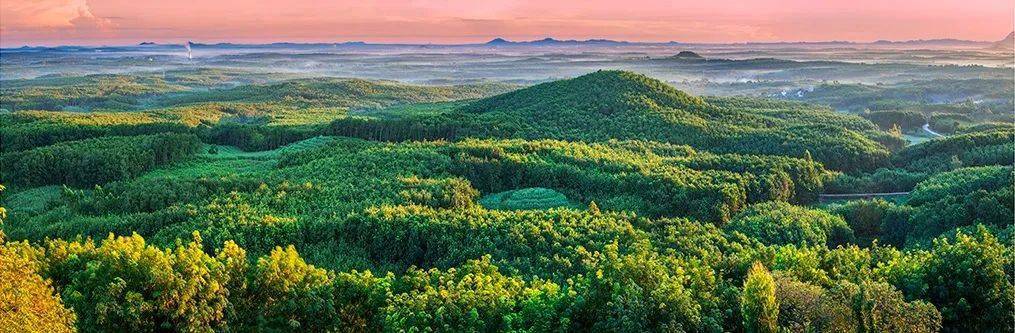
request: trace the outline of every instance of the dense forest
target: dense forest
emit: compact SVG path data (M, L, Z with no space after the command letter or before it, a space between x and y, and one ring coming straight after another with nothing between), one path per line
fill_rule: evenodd
M944 137L909 143L902 133L934 121L928 114L905 107L851 114L808 103L747 97L694 96L650 77L626 71L603 71L526 87L489 83L448 86L422 86L386 81L278 76L259 81L230 71L202 70L156 75L110 75L12 80L2 88L0 127L0 328L39 332L215 332L282 331L339 332L1013 332L1015 281L1012 222L1015 218L1015 125L971 118ZM902 197L826 201L826 194L901 192Z

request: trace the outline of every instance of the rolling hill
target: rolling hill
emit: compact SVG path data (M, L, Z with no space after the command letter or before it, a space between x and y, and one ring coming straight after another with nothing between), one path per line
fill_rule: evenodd
M684 144L716 152L791 156L802 157L809 155L833 169L842 170L870 169L883 165L890 151L883 142L893 141L871 123L857 116L838 114L828 109L803 104L744 98L704 98L690 95L656 79L627 71L599 71L575 78L546 83L479 100L461 107L450 114L450 118L466 123L459 127L467 136L600 141L615 139L635 139Z

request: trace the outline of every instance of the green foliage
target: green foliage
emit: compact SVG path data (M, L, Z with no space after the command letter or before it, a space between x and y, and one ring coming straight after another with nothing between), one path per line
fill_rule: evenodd
M248 327L254 328L258 331L290 331L295 330L318 331L328 331L337 325L334 307L332 276L328 271L306 264L291 245L284 249L276 248L266 257L258 259L256 265L250 268L249 278L245 298L237 305L239 314L253 315L240 320Z
M956 135L935 139L919 144L907 147L893 157L894 163L898 166L911 170L922 172L936 172L949 171L961 167L996 165L1013 165L1012 153L1015 149L1015 130L1008 128Z
M463 107L449 117L460 123L459 136L546 138L591 141L605 141L609 139L638 139L687 144L695 147L719 152L797 156L801 158L808 149L817 160L834 169L869 169L883 164L888 153L884 146L865 136L862 132L875 130L873 125L857 117L836 116L827 110L799 109L770 109L768 105L747 99L729 99L705 100L674 89L662 82L635 73L618 71L599 71L581 77L542 84L478 101ZM845 126L828 126L828 117L840 120Z
M744 319L744 331L754 333L773 333L778 332L779 305L776 296L776 288L774 280L766 268L760 263L755 263L749 271L744 283L743 292L741 296L741 312Z
M134 109L143 95L183 91L185 87L167 82L162 78L151 75L142 76L109 74L98 74L73 78L65 78L57 82L45 79L25 80L7 83L0 90L0 107L11 111L26 110L51 110L56 111L70 108L87 109L106 109L127 110Z
M791 205L783 202L767 202L754 205L749 207L738 215L725 227L728 232L738 232L769 245L776 245L793 244L805 246L810 245L822 245L827 244L831 246L853 242L853 232L843 219L839 217L820 210L809 209Z
M931 128L940 133L952 134L960 130L964 124L974 121L968 116L963 114L949 113L933 113L929 120Z
M107 136L127 136L153 134L168 132L184 133L189 130L185 125L176 123L145 113L124 112L114 113L64 113L29 111L9 114L0 114L0 152L20 151L62 142Z
M488 195L479 200L480 204L489 209L517 210L530 209L543 209L573 206L567 198L567 197L560 193L551 189L541 188L526 188L524 189L512 190Z
M864 281L858 285L844 282L830 291L829 295L834 301L849 307L854 318L859 318L857 332L938 332L941 328L941 315L931 304L921 301L907 302L901 293L885 283L871 282Z
M1012 186L1010 127L993 126L905 148L900 138L859 117L808 104L743 97L694 97L653 79L627 72L606 71L473 101L513 87L503 85L415 86L383 81L286 76L200 69L160 74L10 80L2 89L1 105L20 105L17 112L0 115L2 178L13 185L3 199L3 236L19 242L3 244L0 265L12 263L3 280L38 299L15 319L48 318L45 324L85 331L299 331L740 332L744 331L861 332L1007 331L1010 322ZM908 201L861 200L820 207L807 207L823 192L910 191ZM20 110L31 104L121 111L79 113ZM866 115L892 123L917 116L908 111ZM0 299L24 303L24 294L4 291Z
M436 267L453 267L473 258L489 254L495 262L509 269L527 274L556 271L561 274L583 270L581 252L600 250L616 240L629 244L643 238L631 227L632 217L619 214L592 215L570 210L527 211L509 212L476 210L454 211L425 209L420 206L369 208L365 214L351 217L339 234L356 244L361 244L375 260L398 262L401 266ZM441 235L441 237L424 237L420 235Z
M888 130L895 126L897 126L904 130L913 130L918 129L927 123L927 118L923 113L912 111L879 111L875 112L869 112L862 114L863 117L878 125L883 130Z
M410 270L396 282L398 290L403 292L390 300L390 307L383 319L385 330L396 331L409 331L425 327L437 332L470 332L525 331L542 332L558 330L570 324L568 318L555 316L565 296L556 284L539 280L527 281L502 275L497 267L491 264L488 256L479 260L471 261L458 268L442 271L434 269L428 271Z
M916 207L912 217L915 234L909 243L925 243L934 237L946 231L959 227L980 224L1008 228L1015 217L1011 203L1015 200L1013 193L1015 189L1012 167L977 167L960 169L936 175L918 185L911 194L907 204Z
M268 84L254 84L222 89L194 92L169 96L160 101L166 105L175 105L208 102L278 103L302 108L313 107L380 107L409 102L434 102L481 97L510 90L514 86L502 84L485 84L454 86L426 86L410 85L389 81L374 81L359 79L325 78L300 79Z
M231 123L227 123L214 126L200 133L201 137L206 141L223 145L236 146L246 150L269 150L317 136L317 129L313 127L293 126L261 126Z
M79 187L86 187L121 179L128 179L157 167L184 159L197 151L200 145L196 136L185 134L158 134L136 137L106 137L61 143L19 152L0 155L0 164L4 165L1 176L6 182L24 186L55 185L63 184Z
M778 326L791 332L807 332L818 331L841 332L855 331L857 323L853 320L850 306L829 296L829 292L820 286L800 281L790 276L776 272L774 276L775 286L775 297L778 301Z
M0 332L75 332L74 324L76 316L72 310L65 308L59 294L55 295L51 282L38 274L38 264L33 257L42 256L25 242L4 243L2 232L0 232Z
M938 332L941 327L941 315L931 304L921 301L907 302L900 291L885 283L864 281L859 284L844 282L827 289L780 274L776 274L776 296L779 301L779 326L794 332L830 331L839 332Z
M977 235L959 234L954 241L940 240L934 244L934 256L927 262L925 280L930 287L927 292L927 298L941 309L947 331L984 331L994 329L1001 325L1008 326L1015 318L1009 308L1012 283L1006 272L1012 264L1009 250L981 229Z
M912 231L913 225L910 221L914 210L911 206L899 205L880 199L872 200L858 200L830 206L828 210L832 213L841 216L847 223L854 234L857 243L866 246L872 245L876 241L880 244L893 246L900 248L906 244L906 240Z
M108 238L96 247L90 242L83 243L56 241L47 244L46 272L62 287L64 300L78 312L77 327L86 331L126 330L133 331L176 330L185 331L204 331L225 327L229 292L223 288L233 277L222 262L204 253L196 243L166 251L147 245L140 236L120 238Z
M839 174L830 180L824 183L824 188L827 193L875 193L898 192L907 192L911 190L919 183L926 179L929 175L923 172L915 172L902 169L895 169L881 168L872 173L868 173L852 175L848 174Z

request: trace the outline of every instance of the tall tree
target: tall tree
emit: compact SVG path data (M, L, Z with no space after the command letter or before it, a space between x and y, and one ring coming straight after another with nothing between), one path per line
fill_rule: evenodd
M779 307L775 294L775 282L769 271L759 262L755 262L745 279L743 291L741 295L741 309L744 320L744 331L750 333L773 333L778 331L777 322Z

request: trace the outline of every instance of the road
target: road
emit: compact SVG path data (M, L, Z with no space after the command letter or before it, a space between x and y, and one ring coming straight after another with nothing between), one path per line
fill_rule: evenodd
M929 133L934 136L939 137L943 137L945 136L934 131L929 128L929 123L922 126L922 129L928 133Z

